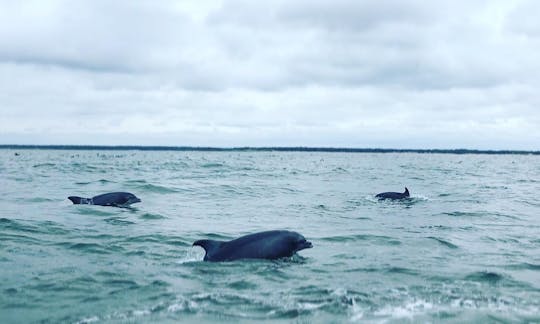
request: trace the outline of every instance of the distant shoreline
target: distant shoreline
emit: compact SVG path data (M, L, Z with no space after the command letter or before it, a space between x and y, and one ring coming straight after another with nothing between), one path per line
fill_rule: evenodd
M127 150L150 151L214 151L218 152L222 151L245 152L253 151L272 152L270 151L283 152L325 152L348 153L410 153L433 154L482 154L505 155L540 155L540 151L510 150L486 150L464 149L405 149L371 148L315 147L208 147L186 146L144 146L122 145L116 146L94 145L19 145L1 144L0 149L9 149L22 150L29 149L52 150L114 150L118 151Z

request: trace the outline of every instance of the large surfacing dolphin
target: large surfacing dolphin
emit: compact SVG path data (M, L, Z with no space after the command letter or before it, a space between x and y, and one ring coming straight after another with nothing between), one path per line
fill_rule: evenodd
M303 249L312 248L312 243L308 241L300 234L296 232L281 230L274 230L247 235L230 241L206 240L199 240L193 243L193 246L201 246L205 251L204 261L218 262L219 261L231 261L243 259L276 259L290 257L295 253Z

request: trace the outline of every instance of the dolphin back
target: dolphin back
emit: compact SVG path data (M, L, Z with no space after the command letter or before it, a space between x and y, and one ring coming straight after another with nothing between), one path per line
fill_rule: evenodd
M410 196L409 190L405 187L405 191L403 193L395 192L385 192L377 194L375 197L381 199L400 199L409 198Z
M112 193L107 193L95 196L91 199L94 205L109 206L126 207L134 203L140 202L141 200L131 193L127 192L110 192Z
M403 198L403 194L402 193L394 192L384 192L376 195L376 198L385 199L401 199Z
M276 259L286 257L290 257L299 250L312 247L311 243L306 241L304 237L295 232L276 230L278 231L268 231L246 235L236 239L227 242L210 240L201 240L197 241L192 245L197 245L203 247L206 253L203 261L211 261L215 262L224 261L231 261L243 259Z

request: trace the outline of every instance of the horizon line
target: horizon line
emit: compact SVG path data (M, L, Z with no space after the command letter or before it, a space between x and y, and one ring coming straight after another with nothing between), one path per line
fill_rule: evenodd
M402 149L392 148L366 148L344 147L321 147L299 146L240 146L224 147L202 146L171 146L127 145L63 145L53 144L49 145L15 144L0 144L0 149L40 149L63 150L129 150L152 151L268 151L291 152L316 152L371 153L430 153L453 154L508 154L531 155L540 155L540 151L536 150L516 150L506 149L502 150L480 149L467 149L463 148L453 149L422 149L406 148Z

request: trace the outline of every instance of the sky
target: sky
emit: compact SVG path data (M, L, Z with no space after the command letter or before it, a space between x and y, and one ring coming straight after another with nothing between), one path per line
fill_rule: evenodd
M442 148L540 150L540 1L528 0L350 0L187 1L32 0L26 1L0 0L0 144L151 145L236 147L241 146L295 146L381 148Z

